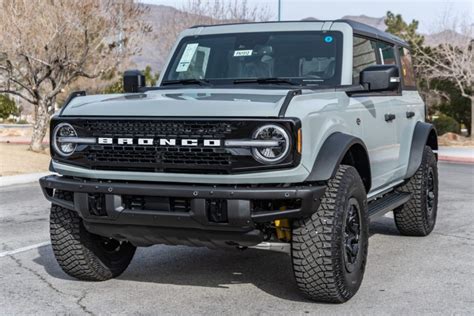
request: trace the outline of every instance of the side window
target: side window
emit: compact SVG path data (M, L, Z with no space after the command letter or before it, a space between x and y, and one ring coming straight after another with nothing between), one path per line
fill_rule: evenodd
M371 40L355 36L354 35L353 42L353 84L359 84L359 73L365 68L369 66L377 64L377 57L376 52L374 48L373 42Z
M402 72L403 83L405 87L416 87L416 82L413 67L411 55L408 49L404 48L399 49Z
M359 83L359 73L365 68L372 65L396 64L394 48L392 45L382 42L354 36L353 43L353 84Z
M396 64L395 54L393 46L383 42L378 42L376 43L377 53L378 51L380 61L379 64L385 64L383 65L392 64Z

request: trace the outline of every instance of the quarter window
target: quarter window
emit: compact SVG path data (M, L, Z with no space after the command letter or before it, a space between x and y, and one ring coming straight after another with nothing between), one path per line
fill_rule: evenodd
M405 87L416 87L416 83L412 60L411 55L408 49L406 48L401 48L399 49L400 55L400 57L402 72L403 83Z

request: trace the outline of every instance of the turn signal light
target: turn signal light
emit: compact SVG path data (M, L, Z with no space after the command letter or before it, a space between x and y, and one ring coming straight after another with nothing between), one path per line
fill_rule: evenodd
M302 151L302 133L301 129L298 129L297 136L297 150L300 155Z

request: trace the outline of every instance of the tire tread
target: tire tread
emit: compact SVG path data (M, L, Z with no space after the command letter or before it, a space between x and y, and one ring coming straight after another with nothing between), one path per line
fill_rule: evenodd
M343 281L342 269L346 269L341 264L338 242L335 237L341 235L342 225L341 203L340 195L347 193L349 183L354 182L365 191L363 184L356 170L350 166L341 165L333 178L328 181L326 191L316 212L309 218L296 221L293 230L292 248L293 268L297 286L310 299L321 302L338 303L345 302L355 294L347 289ZM365 258L367 254L367 248L363 249ZM362 273L365 268L365 260L364 258ZM366 199L364 202L366 210Z
M426 214L426 204L424 196L424 189L426 184L427 170L430 165L436 169L436 159L430 147L425 146L421 165L416 172L404 186L399 189L399 191L411 193L412 195L411 199L401 207L394 211L394 217L397 228L402 235L411 236L426 236L432 232L434 225L430 226Z
M75 212L53 204L51 208L50 217L50 235L53 252L60 267L69 275L78 279L92 281L102 281L110 279L119 275L125 270L133 256L135 249L130 253L126 253L130 258L126 260L106 266L100 259L91 249L95 249L91 239L93 236L85 228L79 215ZM58 192L58 197L62 199L72 200L72 195L68 192Z

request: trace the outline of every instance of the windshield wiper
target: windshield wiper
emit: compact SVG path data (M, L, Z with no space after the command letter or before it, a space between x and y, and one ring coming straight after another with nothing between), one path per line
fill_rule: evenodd
M245 79L237 79L232 82L235 84L258 83L259 84L277 84L281 83L293 85L300 85L300 84L290 79L281 78L277 77L268 77L270 78L265 78Z
M205 86L210 86L212 85L208 80L192 78L192 79L171 80L167 80L162 82L161 85L173 85L177 84L186 85L190 85L195 84Z

